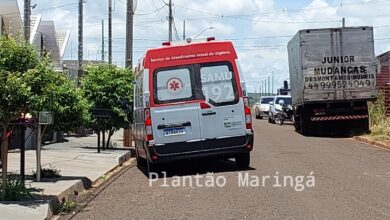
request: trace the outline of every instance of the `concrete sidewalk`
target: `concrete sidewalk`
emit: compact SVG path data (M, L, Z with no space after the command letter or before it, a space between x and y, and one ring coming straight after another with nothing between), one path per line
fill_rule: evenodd
M106 173L130 158L131 154L130 149L122 147L123 130L120 130L113 136L112 141L117 147L112 150L101 151L99 155L96 148L97 144L97 138L95 134L87 137L67 137L68 142L47 145L42 147L42 168L51 168L59 170L62 177L54 180L44 180L41 182L36 182L32 180L28 180L25 182L35 188L43 190L40 194L40 200L28 202L20 202L0 203L0 219L44 219L51 216L53 212L52 208L54 200L60 201L68 197L68 194L72 194L80 192L86 188L90 187L91 183L97 180ZM9 172L14 173L20 173L20 152L17 151L9 153ZM36 151L26 151L26 175L32 175L36 168Z

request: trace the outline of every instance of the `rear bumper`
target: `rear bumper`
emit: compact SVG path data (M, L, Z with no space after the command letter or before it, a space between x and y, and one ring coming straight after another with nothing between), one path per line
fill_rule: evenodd
M254 135L252 134L248 134L243 136L219 139L213 139L196 142L190 142L192 143L184 142L174 143L157 146L155 145L148 145L148 158L151 163L160 163L186 159L192 159L194 158L226 156L228 157L236 155L236 154L249 152L253 149Z

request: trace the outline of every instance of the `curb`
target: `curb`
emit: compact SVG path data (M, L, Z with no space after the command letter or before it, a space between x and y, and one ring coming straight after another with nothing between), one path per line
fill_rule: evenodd
M93 193L92 191L92 196L88 198L85 204L75 212L70 215L69 218L63 218L60 220L70 220L74 218L76 214L83 210L87 205L103 191L108 187L116 180L120 177L126 172L137 165L135 159L132 161L128 161L130 164L126 167L124 169L120 170L108 179L99 185Z
M373 140L369 138L361 136L357 136L355 137L354 138L354 139L367 144L376 146L382 148L389 149L390 151L390 145L387 144L383 142L379 141Z
M117 160L118 160L118 164L121 165L132 157L136 156L135 155L135 152L133 146L132 148L128 148L129 152L127 152L127 153L123 155L118 157Z
M48 203L48 211L46 219L50 219L55 213L62 203L69 199L70 195L75 195L84 190L91 188L92 184L91 180L85 177L82 177L82 179L78 181L74 184L60 193L59 195L55 196L53 196L53 199L49 200Z
M55 211L60 207L61 203L62 203L69 199L70 195L77 195L81 192L88 189L92 188L92 184L98 180L99 180L99 178L93 181L86 177L82 177L81 179L71 186L63 191L58 195L57 196L53 196L53 199L47 201L49 206L46 219L51 219L54 215L55 217ZM121 166L127 161L134 155L132 150L130 148L130 151L125 154L121 156L117 157L117 160L118 164L113 167L105 173L108 173L120 166Z
M69 220L73 219L75 215L81 211L97 196L127 171L132 168L136 166L136 162L134 158L133 160L130 160L126 161L127 165L125 165L123 169L118 170L118 172L114 173L111 177L104 181L91 191L91 195L90 197L86 197L84 204L72 213L65 215L53 215L50 220ZM119 167L123 167L118 165L110 171L108 172L111 172Z

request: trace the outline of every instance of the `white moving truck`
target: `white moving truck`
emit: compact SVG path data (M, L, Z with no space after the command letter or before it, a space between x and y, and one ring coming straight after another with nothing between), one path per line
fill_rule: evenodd
M341 132L349 134L369 131L369 119L367 105L367 101L375 99L377 94L376 85L376 77L377 69L374 51L373 27L347 27L345 28L335 28L302 30L297 33L288 44L289 68L291 85L292 103L294 107L294 122L296 130L305 134L325 134L337 132Z

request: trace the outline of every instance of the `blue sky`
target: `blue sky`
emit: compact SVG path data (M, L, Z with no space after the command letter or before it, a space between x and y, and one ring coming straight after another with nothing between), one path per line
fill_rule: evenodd
M178 34L181 38L183 20L186 20L187 37L193 37L210 27L214 29L205 31L199 38L214 36L218 39L231 39L236 46L248 85L249 91L255 91L261 81L274 72L277 85L282 85L282 81L288 78L288 67L286 45L288 41L299 29L341 26L341 18L346 17L347 25L371 25L375 27L376 49L377 54L390 50L390 12L390 0L300 0L296 1L280 0L206 0L202 1L184 0L173 0L175 23ZM135 16L134 37L134 63L141 56L147 48L159 46L162 41L166 41L168 36L167 9L163 0L138 0ZM54 20L58 30L71 30L71 39L66 52L65 59L77 58L77 0L32 0L33 4L38 4L34 12L42 15L44 20ZM85 49L84 58L94 60L101 58L101 20L104 19L107 23L107 0L87 0L85 6ZM126 0L113 0L115 5L113 16L113 45L114 63L124 65L125 7ZM105 31L107 38L107 29Z

